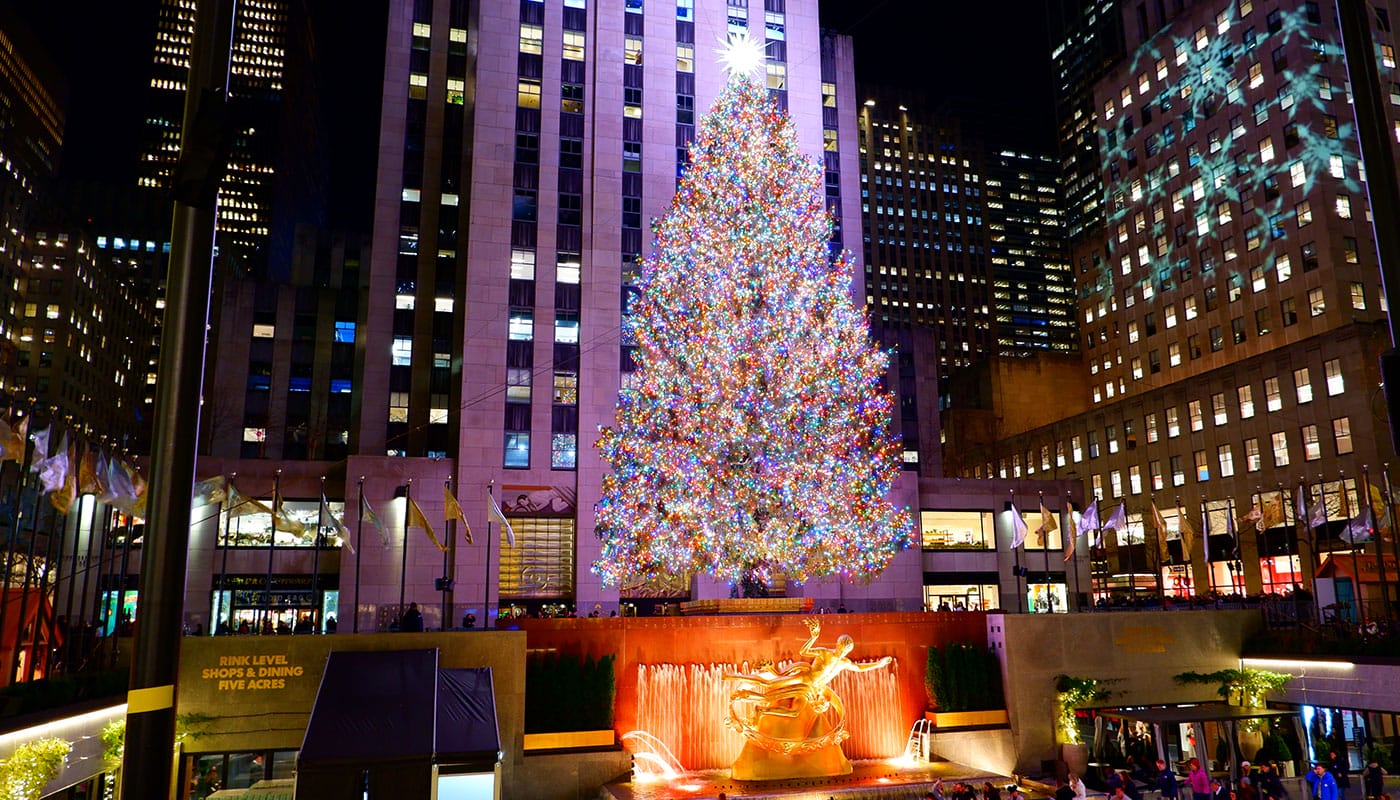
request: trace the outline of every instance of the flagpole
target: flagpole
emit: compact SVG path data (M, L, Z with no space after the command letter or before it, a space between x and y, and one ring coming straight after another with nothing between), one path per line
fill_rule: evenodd
M1380 521L1376 518L1374 509L1371 500L1371 487L1367 465L1363 464L1362 468L1363 482L1365 489L1365 498L1364 503L1367 514L1372 525L1376 551L1379 586L1381 590L1382 609L1384 614L1384 619L1388 620L1392 618L1382 542L1383 537L1381 531ZM1360 582L1358 576L1358 587Z
M409 478L406 486L405 497L405 505L401 559L400 587L398 609L397 613L400 623L399 629L402 633L402 619L406 609L405 604L408 539L408 517L411 500L411 494L412 478Z
M233 514L233 506L230 502L233 498L234 487L233 482L237 477L237 472L232 472L225 483L224 498L221 504L224 511L224 519L222 543L222 560L217 591L219 600L218 609L219 619L215 621L216 625L222 622L223 615L228 614L229 634L233 634L231 592L229 594L228 610L224 608L225 599L228 555L230 546L229 530Z
M1317 549L1312 522L1314 511L1310 506L1310 492L1307 486L1305 476L1299 481L1299 489L1304 516L1301 522L1304 528L1303 540L1308 544L1308 550L1306 582L1302 584L1305 588L1311 585L1312 604L1317 614L1316 619L1320 625L1322 618L1320 600L1318 596L1316 584L1317 560ZM1302 568L1302 559L1300 551L1300 571Z
M27 616L29 595L33 570L34 547L37 536L41 502L43 497L42 485L36 485L33 515L25 559L25 572L16 627L16 645L11 654L7 683L13 683L17 681L20 654L23 641L22 633Z
M450 573L452 561L451 555L455 548L455 519L445 518L444 522L448 539L448 547L442 553L443 559L441 593L441 630L448 630L450 617L450 591L449 586L451 578ZM444 481L445 490L451 493L453 479L450 477ZM443 511L446 515L446 507Z
M322 509L329 513L325 491L326 478L323 474L320 479L320 493L316 527L313 537L312 594L315 605L312 612L313 620L313 633L319 633L324 629L323 609L324 605L319 585L319 562L323 539L324 521L321 513Z
M1016 582L1016 592L1018 600L1018 612L1025 613L1026 604L1026 597L1022 590L1022 581L1020 561L1020 553L1024 546L1024 540L1018 547L1015 542L1016 532L1016 518L1019 512L1015 504L1015 491L1010 489L1013 532L1012 546L1014 561L1014 571Z
M1047 519L1042 514L1041 525L1042 527L1041 538L1045 574L1044 579L1046 587L1048 613L1053 613L1053 607L1051 590L1050 565L1048 536L1050 531L1044 528L1047 523ZM1041 507L1044 510L1043 491L1039 491Z
M8 630L5 626L8 606L8 593L12 576L15 556L15 548L22 518L23 492L28 480L28 466L34 446L29 439L27 428L21 458L17 465L17 476L13 509L10 515L11 521L6 549L5 567L3 581L0 585L0 631ZM22 629L22 620L17 629ZM31 423L33 418L31 409L30 419Z
M487 518L486 543L487 548L485 561L483 617L482 624L482 629L490 629L490 615L489 611L490 601L491 566L491 552L493 536L491 529L491 514L488 508ZM494 478L488 482L488 501L493 500Z
M1203 496L1201 500L1202 536L1202 542L1203 556L1207 573L1207 595L1216 593L1214 571L1210 551L1210 545L1211 527L1207 500Z
M1094 578L1094 549L1102 549L1103 537L1102 510L1098 505L1099 499L1096 495L1095 500L1096 507L1096 518L1095 541L1089 544L1091 576L1091 591L1093 590ZM1105 607L1107 608L1111 606L1108 588L1108 577L1105 573L1102 579L1102 589L1104 593ZM1106 569L1108 564L1105 552L1103 561Z
M1387 515L1390 521L1392 548L1396 557L1397 567L1400 568L1400 525L1397 525L1395 510L1394 498L1387 463L1383 463L1383 474L1385 485L1385 498L1387 509Z
M358 482L359 512L357 523L355 565L355 581L354 585L355 597L355 602L352 626L352 633L358 633L359 627L361 592L361 565L364 551L362 546L363 526L365 508L364 485L364 476L361 475Z
M34 681L39 657L38 651L41 630L45 627L42 623L44 616L44 604L49 573L54 571L55 562L50 559L53 549L54 530L57 525L58 510L54 509L51 516L44 554L45 561L44 570L37 577L36 617L31 629L31 644L27 667L27 682ZM45 664L45 674L47 678L50 648L45 647L43 657ZM49 624L52 625L52 604L50 604ZM57 562L62 560L61 550ZM60 547L63 540L60 536Z
M1166 532L1164 528L1165 522L1160 513L1160 509L1155 506L1155 493L1151 498L1153 513L1153 524L1156 534L1156 551L1154 560L1156 573L1155 580L1159 604L1164 603L1165 595L1163 571L1165 564L1164 554L1166 550ZM1159 519L1163 521L1159 525Z
M1071 531L1071 537L1070 559L1067 563L1072 571L1074 592L1074 607L1076 614L1079 610L1080 580L1079 572L1077 568L1077 557L1073 548L1073 539L1078 537L1078 525L1074 523L1070 509L1072 504L1069 498L1066 496L1062 498L1063 502L1061 511L1062 549L1064 545L1064 531Z
M90 595L91 581L94 565L92 556L93 542L99 529L97 521L97 513L98 507L95 495L90 508L88 524L88 535L84 555L84 564L82 586L78 611L79 625L82 632L78 642L81 647L87 644L88 616L87 606ZM103 526L105 526L108 510L104 508L103 513L104 517ZM74 649L69 647L69 659L73 660ZM72 620L70 616L70 628L72 628Z
M68 576L62 569L63 561L65 556L69 513L64 513L63 523L60 527L57 556L51 561L47 560L52 550L52 529L58 523L56 514L51 525L50 542L46 552L46 570L42 577L46 582L50 572L54 574L52 585L53 591L53 601L49 604L50 627L57 629L57 604L59 593L59 582ZM48 637L44 650L44 676L49 677L53 652L52 637ZM40 598L45 596L41 587ZM35 638L37 643L38 634L36 629ZM74 479L76 484L76 473ZM71 587L69 593L71 597Z
M70 562L68 577L70 582L64 616L70 631L70 637L74 626L73 613L73 601L77 590L78 566L78 553L81 534L81 525L83 514L82 494L78 493L73 502L77 503L77 513L72 515L74 523L73 542L73 547L69 556ZM68 659L64 658L62 662L66 665ZM66 651L67 642L63 645Z
M1347 522L1347 531L1353 570L1352 584L1353 594L1357 615L1360 625L1364 628L1366 621L1366 617L1362 601L1360 585L1360 576L1355 533L1352 527L1354 521L1352 515L1350 505L1350 498L1345 485L1345 475L1344 470L1339 470L1343 507L1343 514Z
M260 617L271 627L274 635L277 627L271 623L273 611L272 606L272 579L276 546L276 538L278 517L281 510L280 483L280 476L282 471L279 467L274 474L274 481L273 502L270 517L269 547L268 552L267 570L265 576L265 591L263 601L263 609ZM260 624L260 633L263 628Z
M1330 513L1327 506L1326 495L1327 495L1326 484L1323 474L1319 473L1319 489L1323 520L1322 535L1326 537L1327 549L1327 563L1335 561L1334 542L1331 536L1330 525ZM1324 620L1321 614L1322 609L1319 597L1319 624ZM1333 601L1336 602L1335 587L1335 576L1333 582ZM1316 581L1314 587L1316 593ZM1335 565L1333 568L1335 573Z

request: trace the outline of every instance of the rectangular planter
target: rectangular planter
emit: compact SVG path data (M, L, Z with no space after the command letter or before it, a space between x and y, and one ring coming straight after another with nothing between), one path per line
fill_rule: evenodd
M924 716L939 728L973 727L1005 725L1009 724L1008 711L1004 709L996 710L971 711L963 712L926 712Z
M603 747L612 747L615 743L615 735L613 729L603 730L524 734L524 751L531 751L573 749Z

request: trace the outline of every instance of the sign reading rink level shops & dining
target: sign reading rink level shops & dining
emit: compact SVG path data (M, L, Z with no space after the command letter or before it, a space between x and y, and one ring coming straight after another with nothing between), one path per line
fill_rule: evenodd
M295 686L305 674L304 665L293 663L286 654L254 654L250 655L219 655L217 665L202 667L200 678L215 685L217 692L236 692L283 690Z

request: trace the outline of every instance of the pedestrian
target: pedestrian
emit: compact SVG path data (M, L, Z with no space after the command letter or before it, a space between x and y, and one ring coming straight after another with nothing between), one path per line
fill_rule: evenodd
M1260 770L1255 779L1256 786L1263 800L1290 800L1287 792L1277 772L1273 769L1273 765L1267 762L1260 765Z
M1211 783L1209 773L1202 768L1200 759L1192 757L1188 763L1188 773L1187 782L1193 796L1193 800L1206 800L1211 794Z
M423 619L416 602L411 602L407 610L402 616L399 628L401 632L422 632L423 628Z
M1070 787L1067 780L1059 779L1057 785L1054 795L1055 800L1075 800L1075 795L1074 789ZM991 783L986 784L987 789L991 789ZM990 796L990 791L986 793Z
M1162 800L1176 800L1178 796L1178 778L1175 772L1167 767L1166 760L1158 759L1155 763L1157 771L1156 786L1160 793Z
M1235 793L1227 790L1218 778L1211 778L1209 782L1209 795L1210 800L1235 800Z
M1074 792L1074 800L1087 800L1087 789L1079 775L1072 772L1068 774L1068 779L1067 783Z
M1345 800L1347 790L1350 786L1348 759L1344 756L1339 756L1336 751L1331 751L1329 755L1330 759L1328 768L1336 782L1338 800Z
M1384 795L1384 784L1386 772L1375 759L1371 759L1363 771L1362 776L1363 792L1368 800L1378 800Z
M1311 800L1341 800L1336 779L1326 768L1322 763L1315 763L1311 771L1305 777L1309 787Z

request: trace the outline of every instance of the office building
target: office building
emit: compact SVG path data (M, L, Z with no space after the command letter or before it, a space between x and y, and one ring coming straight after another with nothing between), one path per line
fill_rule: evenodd
M1140 43L1094 87L1106 222L1076 263L1084 365L1070 407L1087 401L1090 409L969 453L961 474L971 477L1078 477L1089 495L1102 498L1101 519L1125 501L1130 523L1097 554L1098 592L1239 593L1282 592L1311 581L1316 553L1350 552L1345 519L1357 516L1368 482L1384 488L1383 465L1395 462L1379 400L1378 354L1388 343L1380 280L1335 11L1328 3L1198 2ZM1393 37L1382 14L1373 27L1381 76L1395 71ZM1326 511L1303 531L1294 527L1299 483L1307 483L1306 508ZM1158 555L1151 507L1155 503L1168 527L1168 557ZM1014 388L1035 393L1043 388L1027 380Z

